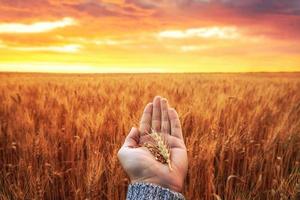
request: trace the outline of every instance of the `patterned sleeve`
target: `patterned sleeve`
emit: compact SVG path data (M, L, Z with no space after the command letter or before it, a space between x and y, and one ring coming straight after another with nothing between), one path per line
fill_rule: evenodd
M158 185L147 183L137 182L139 183L134 183L129 185L126 200L185 200L184 196L180 193L171 190L167 188L162 187Z

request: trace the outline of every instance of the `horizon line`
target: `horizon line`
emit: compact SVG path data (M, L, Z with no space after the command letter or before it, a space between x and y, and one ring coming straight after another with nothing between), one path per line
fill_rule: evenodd
M77 75L87 75L116 74L254 74L263 73L267 74L276 73L300 73L300 69L299 71L239 71L227 71L229 72L223 71L214 71L210 72L204 71L197 71L199 72L193 71L188 71L184 72L176 71L171 72L173 71L156 72L152 71L138 72L53 72L49 72L29 71L1 71L0 69L0 74L48 74Z

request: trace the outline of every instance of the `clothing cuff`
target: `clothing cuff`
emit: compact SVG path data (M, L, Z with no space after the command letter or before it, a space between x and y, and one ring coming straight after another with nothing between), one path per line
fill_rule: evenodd
M160 199L167 200L185 200L184 196L180 193L171 190L151 183L138 182L129 185L126 200L148 200L146 199L153 200L162 200Z

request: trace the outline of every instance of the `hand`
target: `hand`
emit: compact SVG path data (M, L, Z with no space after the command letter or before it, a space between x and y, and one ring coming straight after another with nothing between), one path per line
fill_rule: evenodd
M186 176L188 166L187 151L184 142L179 118L175 109L169 107L166 99L165 99L158 96L154 98L153 103L146 104L141 120L139 130L136 128L132 128L125 141L118 153L118 157L124 169L129 176L132 183L137 182L144 182L153 183L170 189L179 192L182 190L184 180ZM169 168L168 165L158 162L146 147L138 146L150 136L146 134L151 132L151 129L162 134L169 145L171 154L171 160L172 172Z

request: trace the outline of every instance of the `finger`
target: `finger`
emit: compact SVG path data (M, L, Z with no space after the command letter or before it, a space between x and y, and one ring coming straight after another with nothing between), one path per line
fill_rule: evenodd
M151 125L152 121L151 122L152 116L153 105L152 103L148 103L145 107L145 109L144 109L140 123L139 129L141 133L141 135L146 135L144 134L150 133L151 129Z
M170 123L168 113L168 103L166 99L164 98L162 98L161 101L161 132L164 133L168 134L172 133L170 131Z
M156 96L153 101L153 105L152 120L152 126L153 130L159 132L161 129L161 109L160 102L161 98L160 96Z
M169 120L170 118L171 130L171 135L176 137L180 139L183 139L182 131L180 121L177 113L175 109L173 108L169 108L168 110Z
M139 142L140 135L138 129L134 127L133 126L129 133L125 139L125 141L123 145L124 147L128 147L132 148L137 146Z

